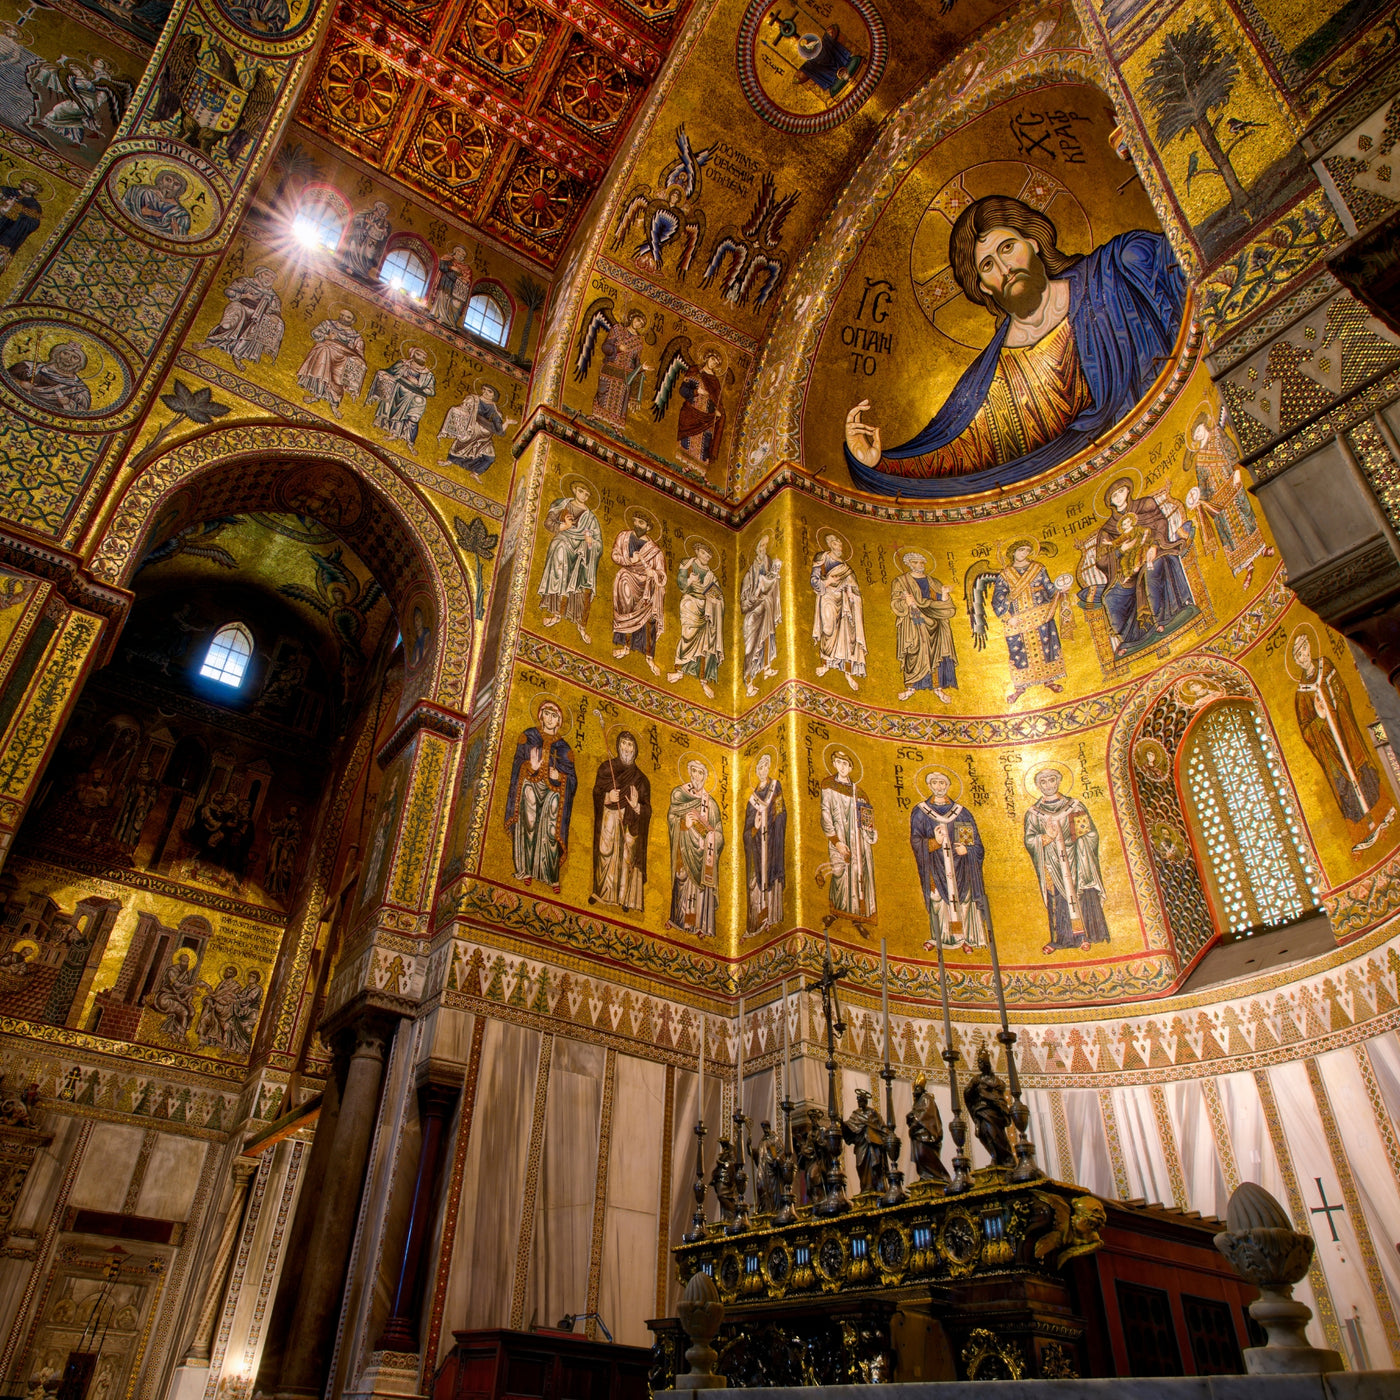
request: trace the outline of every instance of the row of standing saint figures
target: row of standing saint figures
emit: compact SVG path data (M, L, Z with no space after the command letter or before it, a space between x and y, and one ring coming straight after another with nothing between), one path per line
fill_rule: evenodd
M893 1099L887 944L881 939L881 999L886 1107L883 1117L866 1089L856 1089L857 1108L844 1119L837 1104L836 1046L846 1029L838 989L848 970L834 961L828 932L820 977L811 987L821 993L827 1046L827 1108L808 1107L806 1121L794 1136L787 980L782 982L783 1046L783 1100L774 1103L784 1120L781 1140L770 1121L761 1121L762 1138L755 1144L742 1106L744 998L739 996L734 1133L721 1137L713 1170L707 1181L704 1160L705 1017L700 1017L694 1196L697 1207L684 1242L697 1242L707 1236L706 1194L713 1189L725 1233L738 1234L751 1229L750 1204L759 1216L780 1227L797 1221L794 1184L800 1169L813 1215L825 1217L849 1212L842 1147L854 1148L861 1195L889 1207L906 1199ZM995 945L991 931L992 968L1001 1028L996 1038L1004 1047L1009 1085L996 1074L988 1045L979 1046L976 1072L959 1095L959 1054L953 1042L945 966L940 948L939 973L952 1118L950 1128L955 1147L951 1173L941 1159L944 1129L939 1109L922 1070L913 1081L914 1103L906 1118L912 1163L919 1181L941 1181L944 1195L961 1194L973 1188L964 1106L993 1168L1004 1170L1011 1183L1041 1178L1029 1133L1029 1110L1024 1104ZM751 1204L747 1161L754 1167L754 1190Z

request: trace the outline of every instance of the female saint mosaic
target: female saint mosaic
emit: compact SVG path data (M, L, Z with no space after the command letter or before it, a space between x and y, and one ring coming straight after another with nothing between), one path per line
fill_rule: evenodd
M1185 309L1186 281L1163 234L1137 230L1119 234L1082 257L1060 251L1056 226L1046 215L1015 197L989 196L973 201L953 223L948 262L967 300L990 311L998 323L990 343L966 370L939 411L919 434L899 446L883 448L879 428L862 420L871 403L864 399L846 414L844 458L858 487L885 494L932 497L1016 482L1070 459L1125 416L1144 396L1173 350Z

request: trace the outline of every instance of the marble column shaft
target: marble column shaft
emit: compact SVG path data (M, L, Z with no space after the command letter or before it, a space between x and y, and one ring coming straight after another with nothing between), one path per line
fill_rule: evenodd
M322 1188L332 1156L341 1103L341 1082L346 1074L343 1059L338 1054L332 1071L327 1077L313 1139L297 1201L297 1208L287 1237L274 1305L269 1312L255 1391L266 1394L275 1393L279 1383L286 1346L302 1283L301 1262L307 1258Z
M459 1095L459 1086L429 1082L420 1091L421 1123L421 1148L406 1236L390 1316L379 1338L377 1350L412 1351L417 1348L417 1334L427 1242L441 1170L446 1138L446 1123Z
M210 1358L215 1325L223 1304L228 1282L229 1267L243 1222L244 1211L251 1184L260 1164L254 1159L241 1156L234 1161L232 1169L234 1187L215 1254L194 1338L184 1358L186 1364L207 1363Z
M386 1045L393 1031L379 1018L366 1018L353 1026L354 1047L350 1055L332 1147L333 1169L327 1170L317 1203L315 1221L303 1266L278 1387L278 1394L302 1397L319 1397L324 1383L328 1338L332 1336L356 1221L385 1064Z

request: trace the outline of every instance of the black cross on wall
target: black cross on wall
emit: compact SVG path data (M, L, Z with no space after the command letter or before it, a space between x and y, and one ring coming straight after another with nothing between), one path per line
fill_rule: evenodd
M1345 1212L1344 1204L1328 1204L1322 1182L1320 1178L1315 1179L1322 1205L1311 1209L1312 1214L1324 1213L1334 1242L1339 1242L1336 1225L1332 1215L1333 1212Z

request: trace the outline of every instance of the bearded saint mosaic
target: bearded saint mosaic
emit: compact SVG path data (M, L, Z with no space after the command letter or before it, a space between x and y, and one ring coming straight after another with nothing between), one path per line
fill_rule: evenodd
M1097 828L1085 804L1067 792L1073 776L1066 764L1046 763L1027 770L1026 790L1035 799L1025 814L1023 826L1024 843L1038 881L1047 916L1049 939L1042 951L1046 956L1063 949L1087 949L1093 944L1111 940L1103 908L1105 895Z
M667 817L671 862L671 903L667 926L682 932L711 938L716 935L719 878L718 865L725 841L719 804L707 789L712 779L709 763L694 755L684 760L685 781L671 791Z
M757 696L757 679L776 677L777 647L777 629L781 622L781 581L782 561L769 555L770 535L764 532L755 543L753 560L743 575L740 588L740 606L743 622L744 664L743 677L746 695Z
M638 764L639 744L634 732L622 728L612 742L613 752L598 766L593 789L594 818L592 887L587 902L613 906L627 912L644 912L648 844L652 814L650 781Z
M824 531L820 536L821 548L812 563L811 584L816 599L812 635L819 657L816 673L818 678L833 670L842 672L851 690L858 690L858 677L865 676L867 651L863 601L858 579L850 562L850 546L836 531Z
M772 752L762 752L754 765L754 785L746 802L743 835L745 854L747 897L746 935L754 935L782 924L786 871L785 847L787 815L781 781L773 771Z
M565 493L552 502L546 515L545 528L551 537L538 589L543 625L552 626L565 618L573 622L584 643L591 642L586 626L596 584L598 564L603 542L601 526L591 507L596 494L592 484L580 478L573 478L564 483Z
M913 549L896 550L895 562L905 570L892 582L891 607L896 620L895 643L903 680L898 699L905 701L921 691L931 691L940 702L950 703L948 691L957 689L957 656L950 619L957 613L950 587L928 574L926 554Z
M622 660L634 653L639 653L654 676L661 674L655 658L658 640L664 628L664 607L667 573L665 554L656 540L658 530L655 518L645 510L635 508L626 514L627 523L614 539L612 561L616 567L612 597L613 619L613 657Z
M873 807L861 784L854 754L840 746L828 750L828 776L820 783L820 821L828 846L827 860L816 872L819 885L827 884L829 910L823 921L826 926L842 917L858 925L875 922L877 907L873 849L878 839Z
M922 775L926 796L910 812L910 839L929 920L929 936L924 949L933 950L940 941L945 949L986 947L990 914L983 878L984 846L974 813L960 802L960 781L948 769L931 768Z
M1296 681L1295 710L1301 735L1320 766L1339 811L1354 838L1353 855L1369 849L1395 818L1395 809L1379 774L1376 757L1364 740L1356 720L1349 692L1335 664L1320 652L1312 627L1305 625L1294 630L1289 643L1290 673Z
M969 203L952 226L948 255L952 272L968 302L986 309L996 320L995 332L925 428L905 443L885 448L878 427L864 420L870 401L860 400L845 417L845 459L855 485L873 492L927 497L956 494L1016 482L1067 461L1117 423L1143 398L1172 352L1185 313L1186 281L1163 234L1137 230L1120 233L1083 256L1062 252L1053 220L1014 196L990 195Z

